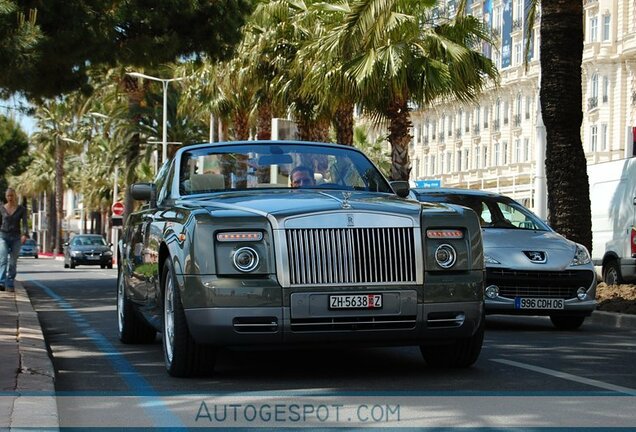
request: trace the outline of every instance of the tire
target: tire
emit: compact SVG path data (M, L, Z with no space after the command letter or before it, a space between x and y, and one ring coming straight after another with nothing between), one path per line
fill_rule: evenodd
M38 255L35 255L34 258L37 259L38 259Z
M213 347L196 343L190 334L175 278L174 268L170 258L166 258L162 273L163 309L163 343L164 359L167 372L173 377L187 377L201 375L208 375L213 373L217 350Z
M467 368L474 364L480 354L483 343L485 328L485 316L482 315L481 321L477 330L473 336L466 338L461 338L448 345L432 346L421 345L420 348L422 355L429 366L437 368Z
M69 264L65 263L64 262L64 267L65 269L69 268Z
M611 285L617 285L623 283L623 279L621 273L620 266L617 260L612 260L607 262L606 266L604 268L603 275L603 279L606 284Z
M125 283L122 271L118 272L117 291L117 312L119 336L120 341L126 344L149 343L154 342L156 335L156 330L147 323L136 313L132 304L125 296Z
M76 266L73 260L71 259L70 263L70 267L71 269L75 269Z
M550 319L555 327L561 330L575 330L579 328L583 323L586 317L581 315L582 316L550 316Z
M110 264L108 264L107 267L109 269L113 269L113 267L112 263Z
M103 264L101 264L100 267L101 269L105 269L106 266Z

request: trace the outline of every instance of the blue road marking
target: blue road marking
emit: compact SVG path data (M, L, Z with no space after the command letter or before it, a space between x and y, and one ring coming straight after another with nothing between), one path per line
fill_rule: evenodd
M107 358L118 375L121 376L133 395L156 397L157 404L146 404L144 408L157 427L164 425L171 425L171 429L176 428L186 428L177 416L172 415L168 407L161 401L160 396L152 387L146 379L142 377L130 362L115 347L104 335L93 329L83 316L66 300L52 289L37 280L29 279L29 282L39 287L42 291L56 302L61 309L68 314L76 325L86 329L82 331Z

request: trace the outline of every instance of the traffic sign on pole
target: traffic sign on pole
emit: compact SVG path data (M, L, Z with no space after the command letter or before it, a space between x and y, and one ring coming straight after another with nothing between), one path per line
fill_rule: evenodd
M112 209L112 215L115 217L120 217L123 215L124 211L124 206L122 202L115 202L112 206L111 211Z

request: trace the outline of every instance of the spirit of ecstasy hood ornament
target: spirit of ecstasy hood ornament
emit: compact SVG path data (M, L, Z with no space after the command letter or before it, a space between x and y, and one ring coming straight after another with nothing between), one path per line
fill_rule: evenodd
M341 207L344 209L349 209L351 208L351 204L349 203L350 197L351 199L352 193L350 192L343 192L343 199L341 203Z

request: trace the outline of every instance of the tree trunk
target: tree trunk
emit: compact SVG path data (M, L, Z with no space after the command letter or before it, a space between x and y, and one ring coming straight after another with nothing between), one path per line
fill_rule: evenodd
M540 32L541 36L541 81L540 96L543 119L546 129L546 174L548 198L549 223L558 232L570 239L584 245L590 250L592 246L589 186L586 160L581 139L582 108L581 70L583 47L583 8L581 0L552 0L541 2L542 8Z
M62 251L62 223L64 219L63 204L64 192L63 187L64 165L64 146L59 143L59 138L56 138L55 151L55 192L56 214L55 240L54 247L54 253L58 253Z
M411 168L409 154L409 147L412 137L409 132L412 125L406 98L392 101L387 108L387 116L389 119L389 134L388 139L391 145L391 156L392 160L391 175L391 180L409 180Z
M354 125L353 110L354 108L353 103L344 103L340 105L336 111L333 121L336 131L336 137L337 143L346 145L353 146L353 129Z
M57 236L56 232L57 228L57 221L56 202L55 193L48 194L48 201L46 204L48 207L48 212L47 210L49 220L47 225L49 233L49 246L48 250L53 251L57 244Z
M272 121L272 112L271 101L265 100L260 103L258 107L257 124L257 140L270 140L272 131L271 127Z
M249 140L249 114L241 111L236 111L233 117L233 121L235 137L233 138L236 140Z
M133 184L137 179L135 170L136 168L134 161L138 160L140 152L140 134L136 133L130 139L125 157L125 167L126 165L125 174L124 197L124 213L122 216L124 219L133 211L134 201L129 191L129 186Z

